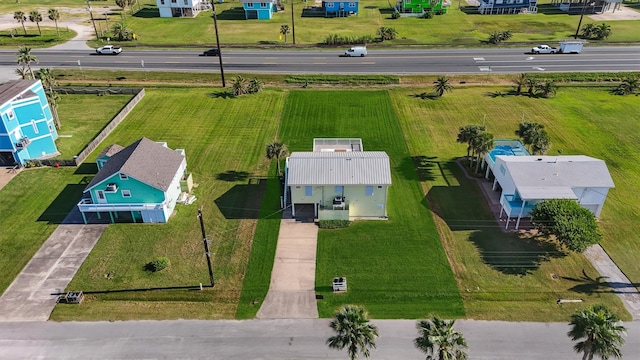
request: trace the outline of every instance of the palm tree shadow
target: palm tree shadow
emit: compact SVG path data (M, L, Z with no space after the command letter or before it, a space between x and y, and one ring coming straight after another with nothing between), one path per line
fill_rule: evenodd
M493 98L503 98L508 96L512 96L516 95L516 91L514 90L509 90L505 92L498 90L499 91L492 92L488 92L483 95Z
M435 100L439 98L439 97L437 94L433 93L422 92L424 93L416 94L412 94L408 96L415 98L419 98L423 100Z
M230 98L232 99L237 97L231 92L229 91L216 91L218 92L214 92L207 94L208 97L215 98L221 98L225 99Z
M579 283L568 290L587 294L602 293L620 293L622 294L632 292L637 289L640 284L615 282L608 281L609 276L598 276L594 278L588 275L584 269L582 271L582 277L577 278L567 277L560 277L564 280Z

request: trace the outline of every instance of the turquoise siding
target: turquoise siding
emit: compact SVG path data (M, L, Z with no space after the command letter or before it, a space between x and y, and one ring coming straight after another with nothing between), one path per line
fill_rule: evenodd
M249 2L247 3L243 3L243 6L245 14L245 19L249 19L268 20L272 18L273 13L277 11L275 3L269 2Z
M126 180L121 180L119 174L116 174L95 186L90 190L93 203L99 203L96 191L101 190L105 191L106 203L109 204L125 204L134 203L138 204L142 203L147 204L162 203L164 200L164 193L161 191L135 179L130 177ZM114 192L107 192L106 189L108 184L116 184L118 189ZM129 190L131 194L131 197L126 198L122 196L122 190Z

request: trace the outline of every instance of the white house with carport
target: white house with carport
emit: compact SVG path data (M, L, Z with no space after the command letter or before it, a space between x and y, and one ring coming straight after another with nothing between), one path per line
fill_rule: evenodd
M594 216L599 217L608 193L609 189L614 188L614 184L605 162L602 160L582 155L548 156L519 156L497 155L491 169L495 177L493 184L494 191L499 186L502 190L500 198L501 211L500 218L504 212L507 216L506 229L511 218L517 218L515 228L518 229L522 217L528 217L535 204L540 201L550 199L574 199L583 207L589 210Z
M156 4L159 11L160 17L196 17L200 11L210 9L211 7L210 3L205 0L156 0Z
M293 218L301 208L313 208L313 217L322 220L387 219L387 209L388 189L392 182L389 157L384 151L362 151L362 139L314 139L314 152L294 152L286 159L285 176L285 204L290 200Z

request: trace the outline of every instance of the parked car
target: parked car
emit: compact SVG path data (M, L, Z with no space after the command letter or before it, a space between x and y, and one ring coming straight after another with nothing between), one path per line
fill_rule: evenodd
M96 49L96 53L98 54L105 55L116 55L122 52L122 48L119 46L110 45L106 45Z
M206 50L199 56L219 56L220 54L219 50L216 48L212 48L207 50Z
M366 47L361 46L359 47L352 47L349 49L345 51L344 56L350 57L357 56L363 57L367 55L367 51Z
M553 47L546 45L540 45L531 49L531 53L536 54L553 54L557 53L561 54L566 53L577 54L581 53L583 45L586 43L582 40L566 40L560 42L560 48Z

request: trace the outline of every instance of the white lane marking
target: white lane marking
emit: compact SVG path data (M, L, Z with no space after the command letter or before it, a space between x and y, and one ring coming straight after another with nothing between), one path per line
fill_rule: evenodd
M545 71L545 68L537 67L533 67L534 70L543 71Z
M491 67L489 66L479 66L479 70L481 71L485 71L487 72L491 71Z
M532 57L527 57L526 60L533 60L536 58Z
M485 58L483 57L474 58L476 57L472 58L475 60L473 61L485 61Z

